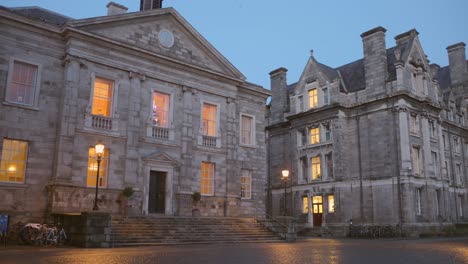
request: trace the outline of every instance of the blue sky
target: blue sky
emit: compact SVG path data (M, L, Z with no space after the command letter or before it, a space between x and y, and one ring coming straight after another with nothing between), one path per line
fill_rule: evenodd
M289 1L277 0L164 0L163 5L173 7L180 13L210 42L247 77L249 81L263 86L269 89L269 72L279 67L289 68L288 82L293 83L299 78L312 49L316 58L321 62L333 67L337 67L355 60L362 58L362 42L359 34L377 26L384 26L387 30L387 47L394 46L394 37L413 28L417 28L425 52L431 62L444 66L448 64L446 49L448 45L460 42L468 43L468 0L397 0L391 1L369 0L293 0ZM40 6L76 18L82 18L106 15L107 0L0 0L0 4L8 7L21 6ZM130 11L139 11L139 0L113 0L128 7Z

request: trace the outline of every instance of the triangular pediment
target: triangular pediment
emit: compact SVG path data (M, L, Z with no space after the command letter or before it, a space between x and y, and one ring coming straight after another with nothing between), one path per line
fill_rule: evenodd
M143 157L143 161L147 162L160 163L172 164L174 165L178 164L178 161L168 154L164 152L157 151Z
M67 23L68 26L133 47L139 48L182 63L191 65L218 73L237 79L245 80L246 78L221 54L204 38L179 14L172 8L164 8L141 12L130 13L119 15L77 20Z

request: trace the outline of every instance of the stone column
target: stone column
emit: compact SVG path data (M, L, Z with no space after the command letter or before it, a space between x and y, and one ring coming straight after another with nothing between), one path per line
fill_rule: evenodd
M72 184L73 144L77 120L77 98L80 80L80 64L85 63L77 58L69 55L68 54L64 61L65 69L64 73L65 85L62 90L60 105L59 117L59 124L56 150L55 173L55 177L54 182L57 184Z
M196 91L188 87L184 86L183 89L183 117L181 138L182 144L182 164L179 183L180 183L180 190L184 192L192 192L200 189L192 187L193 170L192 165L194 137L193 132L193 112L194 104L193 106L194 95Z
M307 195L308 199L308 209L309 207L308 214L308 223L312 228L313 226L313 214L312 201L312 197L309 192Z

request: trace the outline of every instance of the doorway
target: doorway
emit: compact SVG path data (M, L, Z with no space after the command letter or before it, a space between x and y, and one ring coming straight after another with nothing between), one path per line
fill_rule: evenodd
M166 180L167 172L154 171L150 171L149 192L148 209L148 213L153 214L165 214L166 194Z
M318 227L322 226L323 205L323 203L322 196L313 196L312 199L313 217L313 225L314 227Z

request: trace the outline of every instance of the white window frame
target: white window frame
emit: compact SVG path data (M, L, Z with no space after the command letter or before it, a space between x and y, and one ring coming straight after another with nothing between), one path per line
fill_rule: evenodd
M42 64L37 62L17 57L10 57L8 70L7 83L5 88L5 92L3 104L7 105L14 106L31 109L35 110L39 110L39 98L41 86ZM13 76L14 62L16 61L32 65L37 66L37 70L36 83L34 91L33 101L32 105L17 103L18 102L7 101L8 95L10 90L10 86Z
M252 199L252 170L244 169L242 169L241 172L241 176L240 180L241 186L241 199L244 200L248 200ZM248 185L249 187L248 192L248 196L242 197L242 187L243 183L242 182L242 178L247 178L248 180ZM244 172L247 172L248 174L249 175L244 175ZM244 193L245 195L245 190Z
M239 120L240 126L239 124L240 130L240 138L239 136L240 141L240 145L243 146L255 147L256 145L256 117L253 115L248 114L244 113L240 113L240 122ZM252 127L251 134L251 144L249 144L242 142L242 138L243 126L242 118L243 116L252 118L251 119L251 129Z
M214 192L215 192L214 188L215 184L213 183L215 183L216 163L208 161L202 161L200 164L200 194L203 196L214 196ZM203 194L202 191L202 171L202 164L205 163L213 164L212 178L211 185L211 190L212 192L207 194Z
M0 143L1 148L0 151L0 164L2 159L4 151L3 146L5 140L18 141L25 142L26 144L26 150L24 164L23 180L22 182L10 181L0 181L0 184L12 184L16 185L20 184L25 184L26 182L26 175L28 162L29 150L31 146L30 147L30 142L25 140L12 138L2 138L2 140Z
M152 120L154 97L155 93L157 93L164 94L169 96L169 101L168 118L167 116L168 122L167 127L162 127L165 128L172 128L173 122L173 93L163 90L157 88L152 90L150 102L151 109L150 110L150 115Z
M220 123L220 105L221 104L206 100L201 100L200 103L201 108L200 109L200 134L204 136L210 136L203 133L203 105L206 104L212 105L216 106L217 111L216 112L216 120L215 131L216 133L214 137L219 138L220 132L219 133Z
M110 115L105 118L115 118L116 109L117 103L118 94L119 80L116 79L105 74L100 74L92 73L91 80L91 85L89 101L89 106L88 104L89 111L88 111L91 116L92 114L92 108L94 96L95 82L97 78L98 78L113 82L112 91L111 104L111 108L110 106L111 111Z

